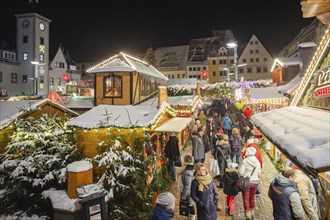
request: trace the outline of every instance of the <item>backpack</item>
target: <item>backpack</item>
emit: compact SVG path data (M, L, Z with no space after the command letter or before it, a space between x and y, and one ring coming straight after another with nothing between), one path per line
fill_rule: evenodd
M231 140L231 149L233 152L237 152L237 151L241 150L241 140L240 138L236 136L237 137L232 137Z

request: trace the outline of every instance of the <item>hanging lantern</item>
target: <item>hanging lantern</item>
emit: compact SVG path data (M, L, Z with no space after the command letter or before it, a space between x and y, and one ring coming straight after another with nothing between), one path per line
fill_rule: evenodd
M201 71L201 75L202 79L207 79L208 72L206 70L202 70L204 71Z

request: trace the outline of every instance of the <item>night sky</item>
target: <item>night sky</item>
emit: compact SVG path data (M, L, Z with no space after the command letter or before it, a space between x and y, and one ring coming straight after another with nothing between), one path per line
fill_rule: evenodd
M234 30L234 37L238 40L238 44L245 44L254 33L273 57L291 40L298 34L301 29L311 23L314 18L303 18L299 0L216 0L204 0L199 2L183 0L153 0L152 3L146 1L132 0L120 0L116 1L108 0L39 0L37 5L27 4L28 0L0 0L0 17L2 21L0 30L0 42L6 42L15 48L16 21L15 14L36 10L40 14L52 20L50 28L50 54L54 54L60 43L76 62L97 62L122 51L132 55L143 54L148 47L160 47L184 45L189 44L189 39L209 37L212 30L229 29Z

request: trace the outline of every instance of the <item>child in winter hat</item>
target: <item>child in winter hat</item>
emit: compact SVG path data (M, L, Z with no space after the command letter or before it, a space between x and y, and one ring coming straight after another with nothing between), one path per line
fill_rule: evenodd
M172 193L168 192L164 192L160 194L159 194L156 200L156 206L153 212L149 217L148 220L153 220L168 219L172 219L174 216L175 196Z
M159 194L156 200L156 203L163 206L164 207L169 210L174 210L175 202L175 198L173 194L169 192L164 192L160 194Z

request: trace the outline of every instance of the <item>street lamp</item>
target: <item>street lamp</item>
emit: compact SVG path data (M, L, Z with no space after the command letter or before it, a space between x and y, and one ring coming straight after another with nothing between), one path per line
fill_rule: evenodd
M237 83L238 79L238 74L237 59L237 47L238 45L234 42L230 42L232 43L227 43L227 46L230 48L234 48L234 64L235 72L234 70L235 76L235 80Z
M238 79L238 68L243 67L247 65L246 63L238 64L237 63L237 57L238 59L237 53L237 49L238 45L234 42L229 42L231 43L227 43L228 48L234 48L234 65L233 65L235 69L234 74L235 72L235 80L237 83Z
M39 80L38 71L38 66L45 65L45 63L41 63L37 61L31 61L30 63L35 66L35 73L34 78L33 78L35 82L34 81L35 87L35 95L38 95L38 78Z

